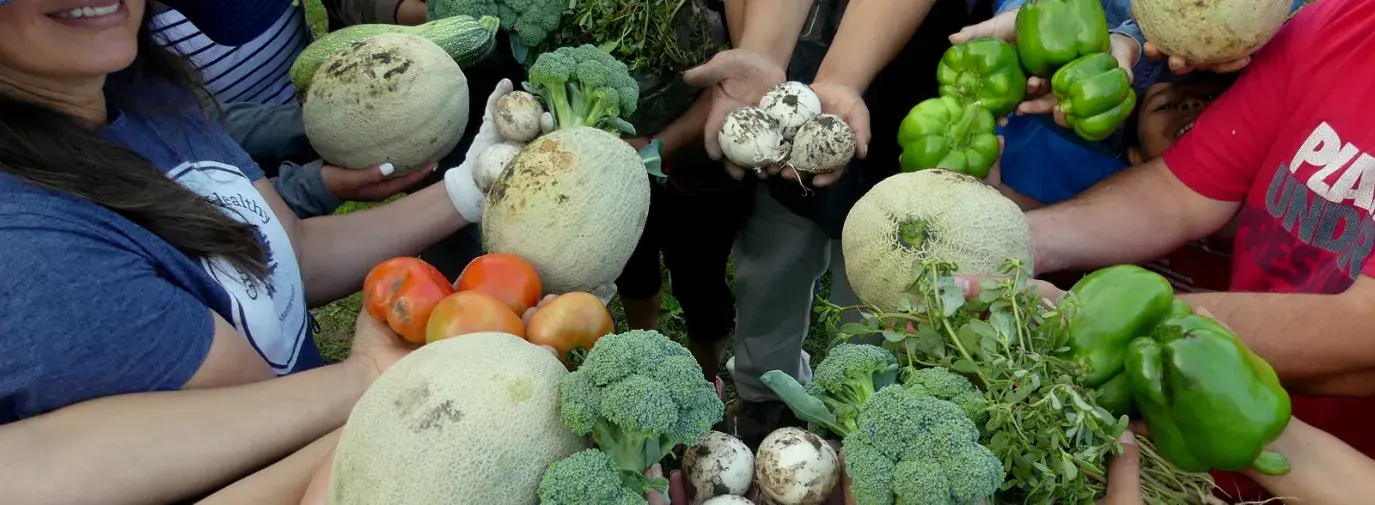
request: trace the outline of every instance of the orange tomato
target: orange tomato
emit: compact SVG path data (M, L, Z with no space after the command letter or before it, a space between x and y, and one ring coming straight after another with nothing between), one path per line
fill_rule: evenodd
M439 303L432 313L426 329L426 342L431 343L436 341L467 334L482 332L502 332L525 338L525 329L520 318L507 306L492 296L476 291L460 291L449 296Z
M598 298L588 293L580 292L571 292L559 296L538 309L531 318L526 333L527 340L537 345L549 345L557 351L561 360L571 369L581 362L581 356L603 336L614 332L614 323L609 312Z
M522 314L527 309L534 306L539 302L542 286L536 270L533 265L518 256L502 253L491 253L476 258L464 269L455 285L456 291L478 291L489 295L503 302L516 314Z
M437 269L420 259L411 257L400 257L387 260L373 268L365 279L363 293L363 304L368 313L377 320L384 322L393 330L412 343L423 344L425 340L426 327L432 311L446 297L454 293L454 289Z

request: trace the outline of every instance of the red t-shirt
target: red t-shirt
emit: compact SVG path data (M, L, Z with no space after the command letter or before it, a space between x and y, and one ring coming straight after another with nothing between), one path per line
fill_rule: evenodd
M1345 291L1359 275L1375 275L1375 216L1375 94L1369 86L1375 81L1375 0L1319 0L1303 9L1259 52L1234 86L1216 100L1198 119L1193 130L1164 155L1164 160L1179 179L1199 194L1221 201L1243 201L1232 251L1231 291L1334 294ZM1293 396L1294 416L1336 436L1369 456L1375 456L1375 432L1368 424L1375 416L1375 399L1297 397ZM1234 497L1239 489L1246 499L1263 492L1253 481L1237 474L1219 474L1218 485Z

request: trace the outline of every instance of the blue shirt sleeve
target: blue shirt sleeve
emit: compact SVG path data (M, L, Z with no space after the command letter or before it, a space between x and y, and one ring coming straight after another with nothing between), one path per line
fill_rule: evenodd
M179 389L193 376L207 355L215 332L210 309L191 294L164 280L155 264L117 231L74 220L58 212L11 204L0 205L0 251L0 335L0 424L41 414L87 400L126 393Z

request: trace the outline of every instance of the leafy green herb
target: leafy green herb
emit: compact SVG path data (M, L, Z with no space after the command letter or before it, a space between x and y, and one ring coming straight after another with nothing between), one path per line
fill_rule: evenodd
M578 45L586 43L602 46L634 70L655 73L671 73L685 70L704 61L723 47L713 42L715 28L709 11L701 0L571 0L571 9L551 39L554 46Z

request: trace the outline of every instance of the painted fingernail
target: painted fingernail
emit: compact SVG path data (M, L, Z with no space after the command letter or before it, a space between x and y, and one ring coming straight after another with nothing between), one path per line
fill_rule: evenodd
M390 176L394 172L394 168L393 164L389 163L384 163L379 165L379 169L384 176Z

